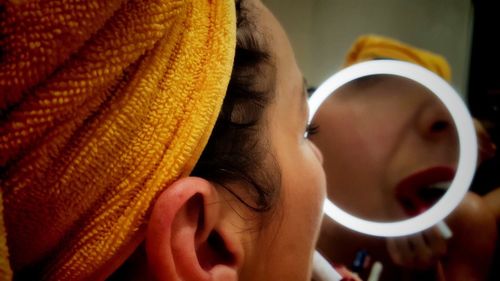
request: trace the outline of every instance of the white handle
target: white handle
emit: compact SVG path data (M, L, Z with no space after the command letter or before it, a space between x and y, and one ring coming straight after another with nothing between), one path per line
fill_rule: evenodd
M339 281L343 278L318 251L314 251L313 262L313 276L314 280L321 281Z

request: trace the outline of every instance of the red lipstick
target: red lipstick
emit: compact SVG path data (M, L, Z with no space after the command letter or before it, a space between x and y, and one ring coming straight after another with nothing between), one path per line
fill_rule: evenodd
M441 198L449 186L455 174L455 169L445 166L436 166L421 170L416 172L408 176L399 182L395 190L395 196L398 201L405 211L410 216L415 216L425 211Z

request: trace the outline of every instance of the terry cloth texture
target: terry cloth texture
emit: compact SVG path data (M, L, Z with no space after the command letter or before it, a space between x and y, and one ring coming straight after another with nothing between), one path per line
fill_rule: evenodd
M440 55L424 50L412 46L390 38L376 35L363 35L358 38L349 50L345 60L345 66L348 66L358 62L377 59L393 59L411 62L422 66L434 72L449 82L451 81L451 72L450 67L446 59Z
M78 0L26 0L22 1L0 1L0 197L3 201L3 215L0 220L0 280L10 280L12 275L29 269L41 280L93 280L106 274L102 269L110 266L125 247L142 240L151 205L160 192L175 180L190 173L206 144L219 113L231 74L236 42L236 20L234 0L104 0L100 1Z

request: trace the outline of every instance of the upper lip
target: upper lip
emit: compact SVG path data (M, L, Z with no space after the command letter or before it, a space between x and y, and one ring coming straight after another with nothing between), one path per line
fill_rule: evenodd
M448 166L436 166L417 171L402 179L397 185L395 191L395 196L396 198L408 215L416 215L426 210L440 198L447 189L438 186L437 183L446 183L451 182L455 174L455 169Z

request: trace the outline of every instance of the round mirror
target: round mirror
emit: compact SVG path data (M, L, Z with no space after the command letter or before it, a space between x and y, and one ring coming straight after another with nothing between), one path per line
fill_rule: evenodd
M318 132L310 138L320 148L324 157L324 166L328 182L332 183L328 188L328 198L336 205L349 213L366 220L386 222L397 221L416 216L433 206L447 190L453 179L457 165L458 155L458 137L454 123L449 112L441 101L426 88L414 81L400 76L377 74L356 79L340 87L321 104L312 120L312 125L318 128Z
M312 126L318 126L318 132L310 138L323 151L325 171L327 175L329 200L325 205L325 213L344 226L363 233L380 236L401 236L421 231L439 222L456 207L466 192L474 174L477 146L472 120L460 97L445 81L433 73L419 66L405 62L389 60L379 60L356 64L337 73L320 86L310 98L310 118Z

